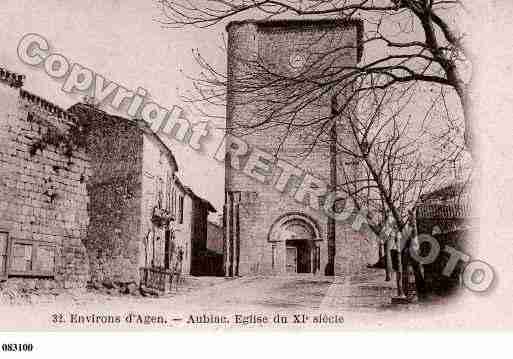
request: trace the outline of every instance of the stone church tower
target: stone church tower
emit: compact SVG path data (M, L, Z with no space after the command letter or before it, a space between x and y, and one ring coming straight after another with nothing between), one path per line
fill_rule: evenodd
M334 87L325 93L308 88L315 81L326 81L328 70L339 74L345 66L355 65L361 57L361 38L364 24L358 20L322 19L318 20L285 20L232 22L227 26L228 40L227 134L234 139L226 144L226 163L224 225L224 269L227 276L255 274L309 273L324 274L329 263L328 216L316 205L327 191L333 170L330 166L330 146L324 141L312 141L315 126L287 126L288 119L298 119L302 125L318 118L318 124L330 116L332 93L348 92ZM338 221L334 224L336 232L333 272L337 275L354 273L377 260L377 244L351 228L352 221ZM237 148L247 147L248 152L237 154L237 161L231 161L234 155L232 141ZM337 130L338 141L345 141L343 131ZM335 162L344 164L344 159L339 155ZM289 97L300 100L287 102ZM311 178L320 179L318 184ZM303 82L297 86L295 80Z

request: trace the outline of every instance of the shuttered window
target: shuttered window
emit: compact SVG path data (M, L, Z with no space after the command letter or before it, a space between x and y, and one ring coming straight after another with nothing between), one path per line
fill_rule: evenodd
M33 267L32 268L33 258L32 259L33 252L32 254L33 245L29 244L19 243L14 243L12 251L11 270L14 272L31 272Z
M10 265L7 269L7 275L12 276L21 275L47 277L53 277L55 272L56 246L50 243L26 240L18 240L14 239L12 242L10 252L8 251L6 256L9 261Z

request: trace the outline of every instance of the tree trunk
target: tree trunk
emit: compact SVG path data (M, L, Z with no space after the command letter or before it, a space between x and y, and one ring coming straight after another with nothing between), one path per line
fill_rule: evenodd
M336 243L336 226L335 219L329 216L327 226L327 235L328 263L325 271L325 275L332 276L335 274L334 265L335 265ZM334 192L337 188L337 136L336 123L334 120L330 132L330 190ZM335 117L335 110L332 106L332 116Z
M386 239L384 244L385 248L385 270L386 276L385 280L388 281L392 280L391 279L391 274L393 271L392 259L391 254L391 249L392 243L390 239Z
M426 286L424 276L424 272L423 268L421 264L415 260L412 260L411 263L415 278L415 283L418 299L421 300L425 299L425 298L427 294L426 290Z
M456 87L456 91L459 97L463 112L464 120L464 142L466 148L472 156L473 159L476 159L478 152L476 146L477 145L476 122L474 106L469 92L470 90L462 84Z
M410 290L409 279L409 272L408 268L410 264L410 259L408 246L401 251L402 263L402 272L403 274L402 279L403 291L404 295L408 296Z
M402 260L402 256L401 245L399 236L396 235L395 239L397 251L397 270L396 274L397 292L398 297L404 297L405 295L403 288L403 273Z
M416 260L409 260L411 264L414 273L416 290L419 301L423 300L426 295L426 285L424 275L424 270L422 264ZM417 209L415 208L412 213L411 222L413 229L413 237L410 241L409 246L407 246L407 255L409 259L411 258L411 251L415 250L413 246L415 238L417 238L418 234L417 219Z

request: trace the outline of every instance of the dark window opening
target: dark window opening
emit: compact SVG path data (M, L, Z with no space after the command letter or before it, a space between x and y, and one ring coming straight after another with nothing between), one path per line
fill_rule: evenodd
M179 198L179 223L182 224L183 222L184 199L183 195L182 197L181 195Z

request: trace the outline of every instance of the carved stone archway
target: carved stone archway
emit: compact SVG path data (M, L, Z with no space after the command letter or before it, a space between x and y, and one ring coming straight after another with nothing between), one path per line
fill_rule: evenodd
M316 222L305 214L293 212L295 213L287 213L276 220L271 227L269 232L268 239L271 242L278 242L295 239L313 240L315 241L322 240L319 228Z
M318 225L313 219L306 215L301 213L287 213L276 220L271 227L269 233L268 238L269 242L273 243L272 263L281 263L278 267L279 271L299 273L316 273L320 268L320 247L316 242L321 241L322 239ZM274 248L281 248L281 254L276 254Z

